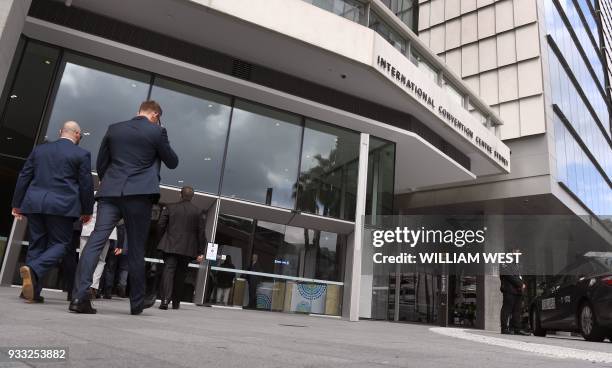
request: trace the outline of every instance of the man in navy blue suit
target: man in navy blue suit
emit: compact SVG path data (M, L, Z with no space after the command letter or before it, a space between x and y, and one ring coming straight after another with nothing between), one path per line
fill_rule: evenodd
M28 220L30 239L25 265L19 269L22 280L22 297L31 302L41 302L42 280L49 270L57 264L71 247L73 224L79 216L83 222L88 222L92 213L94 200L90 153L78 146L81 136L81 129L75 121L68 121L61 127L59 140L37 146L29 156L18 177L12 203L12 214L19 220L25 215Z
M138 115L130 120L114 124L109 127L100 147L97 162L97 171L100 181L100 186L96 194L98 202L96 223L79 261L72 300L68 310L75 312L92 314L97 312L91 305L88 290L92 282L92 276L102 249L120 219L124 219L127 238L130 248L128 254L129 281L131 314L136 315L154 304L155 299L145 302L145 267L144 254L150 226L152 206L160 197L160 161L172 170L178 166L178 157L169 144L166 128L161 127L160 120L163 111L156 101L146 101L141 104Z

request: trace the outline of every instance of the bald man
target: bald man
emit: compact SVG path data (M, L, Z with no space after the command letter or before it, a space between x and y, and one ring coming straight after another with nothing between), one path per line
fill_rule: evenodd
M90 153L78 146L81 136L81 129L75 121L66 121L60 130L60 139L54 142L42 144L34 148L24 165L17 180L12 203L12 214L18 221L27 216L30 239L25 264L20 270L22 281L22 292L20 296L30 303L40 303L44 301L40 294L44 277L62 258L71 246L73 223L79 218L85 223L89 221L93 210L94 198Z

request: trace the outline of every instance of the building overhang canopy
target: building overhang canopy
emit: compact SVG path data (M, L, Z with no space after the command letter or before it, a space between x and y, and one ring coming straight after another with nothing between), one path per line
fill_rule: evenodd
M25 32L36 38L88 53L257 101L285 108L292 111L392 141L396 143L396 171L395 192L399 193L418 188L474 179L479 176L509 173L510 149L445 92L441 87L374 31L299 0L182 0L159 0L153 8L147 0L107 1L74 0L71 5L211 49L350 94L412 115L470 158L470 170L465 169L418 135L397 127L265 88L252 83L140 50L92 35L67 32L62 27L29 17Z

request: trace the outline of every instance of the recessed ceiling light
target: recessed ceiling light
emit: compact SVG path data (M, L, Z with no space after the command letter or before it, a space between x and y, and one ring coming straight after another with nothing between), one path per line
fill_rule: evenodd
M18 97L18 96L14 94L9 97L12 99L14 99Z
M206 161L210 161L211 159L211 157L205 157L204 160Z
M13 137L6 137L7 140L13 140Z
M48 65L51 64L51 61L47 60L45 60L44 63Z

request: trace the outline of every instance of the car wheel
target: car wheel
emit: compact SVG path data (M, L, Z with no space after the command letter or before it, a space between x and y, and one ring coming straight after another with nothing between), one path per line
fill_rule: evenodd
M603 341L605 336L604 332L598 324L594 311L591 305L587 301L581 305L578 315L578 320L580 328L581 333L585 340L599 342Z
M546 330L541 327L541 323L539 314L537 310L537 308L532 308L532 310L530 314L531 328L534 335L534 336L545 337L547 332Z

